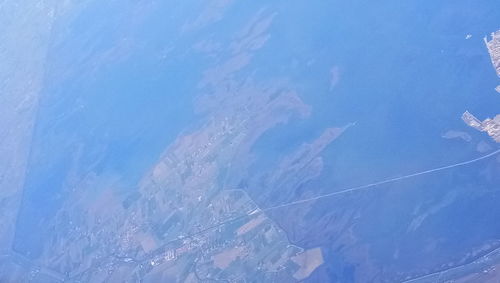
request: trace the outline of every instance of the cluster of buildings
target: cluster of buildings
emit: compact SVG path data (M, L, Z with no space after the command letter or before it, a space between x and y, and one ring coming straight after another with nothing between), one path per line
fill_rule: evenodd
M462 115L462 118L466 124L480 131L485 132L497 142L500 142L500 113L493 118L488 118L483 121L481 121L473 115L467 111ZM490 55L492 63L496 71L498 76L500 77L500 30L495 32L491 34L492 40L484 39ZM496 87L496 91L500 93L500 85Z

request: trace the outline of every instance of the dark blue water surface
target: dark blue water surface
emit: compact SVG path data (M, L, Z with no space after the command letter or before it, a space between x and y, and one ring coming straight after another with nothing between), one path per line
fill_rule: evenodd
M148 14L146 19L134 14L139 6L131 2L123 5L96 3L84 11L75 19L64 19L70 22L56 28L54 34L62 33L66 28L70 31L69 36L54 40L49 54L45 87L42 94L25 190L24 203L19 218L15 245L18 251L31 255L39 254L44 238L43 222L53 217L67 194L68 182L78 182L90 172L119 180L118 188L133 188L145 171L151 167L161 154L192 118L193 86L199 78L203 65L197 58L183 55L183 42L175 38L179 22L167 20L162 13L167 7ZM168 46L176 46L166 58L160 57ZM135 15L135 26L129 24ZM127 47L124 38L132 43ZM120 59L120 52L126 52Z
M238 31L260 10L267 15L275 14L268 43L254 55L252 62L239 74L242 78L249 77L264 85L284 77L304 101L312 107L311 117L303 119L296 118L265 133L253 148L257 161L252 170L266 170L303 143L313 141L325 128L357 123L323 152L324 169L320 177L306 186L318 194L466 160L477 156L474 145L443 139L440 135L451 129L466 131L477 141L485 138L467 127L459 118L466 109L482 118L496 114L500 101L493 91L498 82L481 37L499 28L500 11L497 0L419 1L236 1L219 22L196 31L183 33L181 26L200 12L201 1L150 3L146 1L94 2L81 13L60 18L56 24L50 49L28 171L22 208L18 218L15 249L34 258L41 253L42 244L52 232L42 226L54 216L69 193L67 189L91 172L101 178L117 179L117 189L133 189L141 177L181 132L203 122L203 117L195 116L193 102L200 93L197 85L207 67L218 62L193 52L190 48L201 39L216 40L228 45ZM361 239L373 246L372 252L379 261L390 260L387 235L403 235L398 217L385 223L386 216L395 214L408 215L412 200L443 199L447 187L461 191L476 187L487 190L492 183L475 184L472 173L453 171L400 185L428 189L399 196L400 205L389 206L395 199L378 199L362 213L372 214L357 231ZM485 203L484 209L494 206L493 199L477 196L473 198L462 197L457 204L429 224L423 233L434 233L452 240L442 248L444 258L462 243L473 246L486 238L500 237L498 229L483 228L495 220L487 217L480 228L474 219L484 214L483 208L475 206L476 201ZM343 282L353 281L353 265L336 259L327 264L327 273ZM468 224L485 236L464 238L454 231ZM330 234L323 239L300 243L306 246L324 246L328 259L336 249L328 250ZM335 66L341 75L338 84L331 89L331 70ZM451 230L440 228L445 219L451 219ZM479 163L474 170L480 171L487 163ZM416 250L403 244L409 255ZM362 201L343 205L364 205ZM474 36L468 40L464 39L468 33ZM415 263L408 259L405 264Z

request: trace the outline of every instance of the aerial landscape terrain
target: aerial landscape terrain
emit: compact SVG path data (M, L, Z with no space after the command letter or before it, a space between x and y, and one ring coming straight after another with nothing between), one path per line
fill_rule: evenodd
M500 64L500 8L496 0L399 1L331 0L327 1L155 0L0 0L0 245L0 282L365 282L500 282Z

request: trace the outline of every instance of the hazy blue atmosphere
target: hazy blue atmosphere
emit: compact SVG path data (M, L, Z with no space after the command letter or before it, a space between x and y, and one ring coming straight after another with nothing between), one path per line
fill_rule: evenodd
M467 110L483 121L500 113L500 96L494 89L500 82L483 38L500 29L500 5L497 0L414 1L364 1L360 0L292 1L189 0L185 1L7 0L0 2L0 155L0 240L0 282L498 282L500 278L500 170L499 145L488 133L478 131L461 120Z

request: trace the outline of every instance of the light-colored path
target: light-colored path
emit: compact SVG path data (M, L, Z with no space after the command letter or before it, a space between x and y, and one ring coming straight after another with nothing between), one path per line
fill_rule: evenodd
M441 171L471 164L488 158L496 155L500 153L500 149L483 156L470 160L450 165L427 170L399 177L395 177L372 183L354 187L346 188L331 193L325 194L310 198L294 201L270 207L262 209L261 211L268 211L286 207L305 203L317 200L334 196L341 195L353 192L364 190L375 187L379 185L386 184L410 178Z

